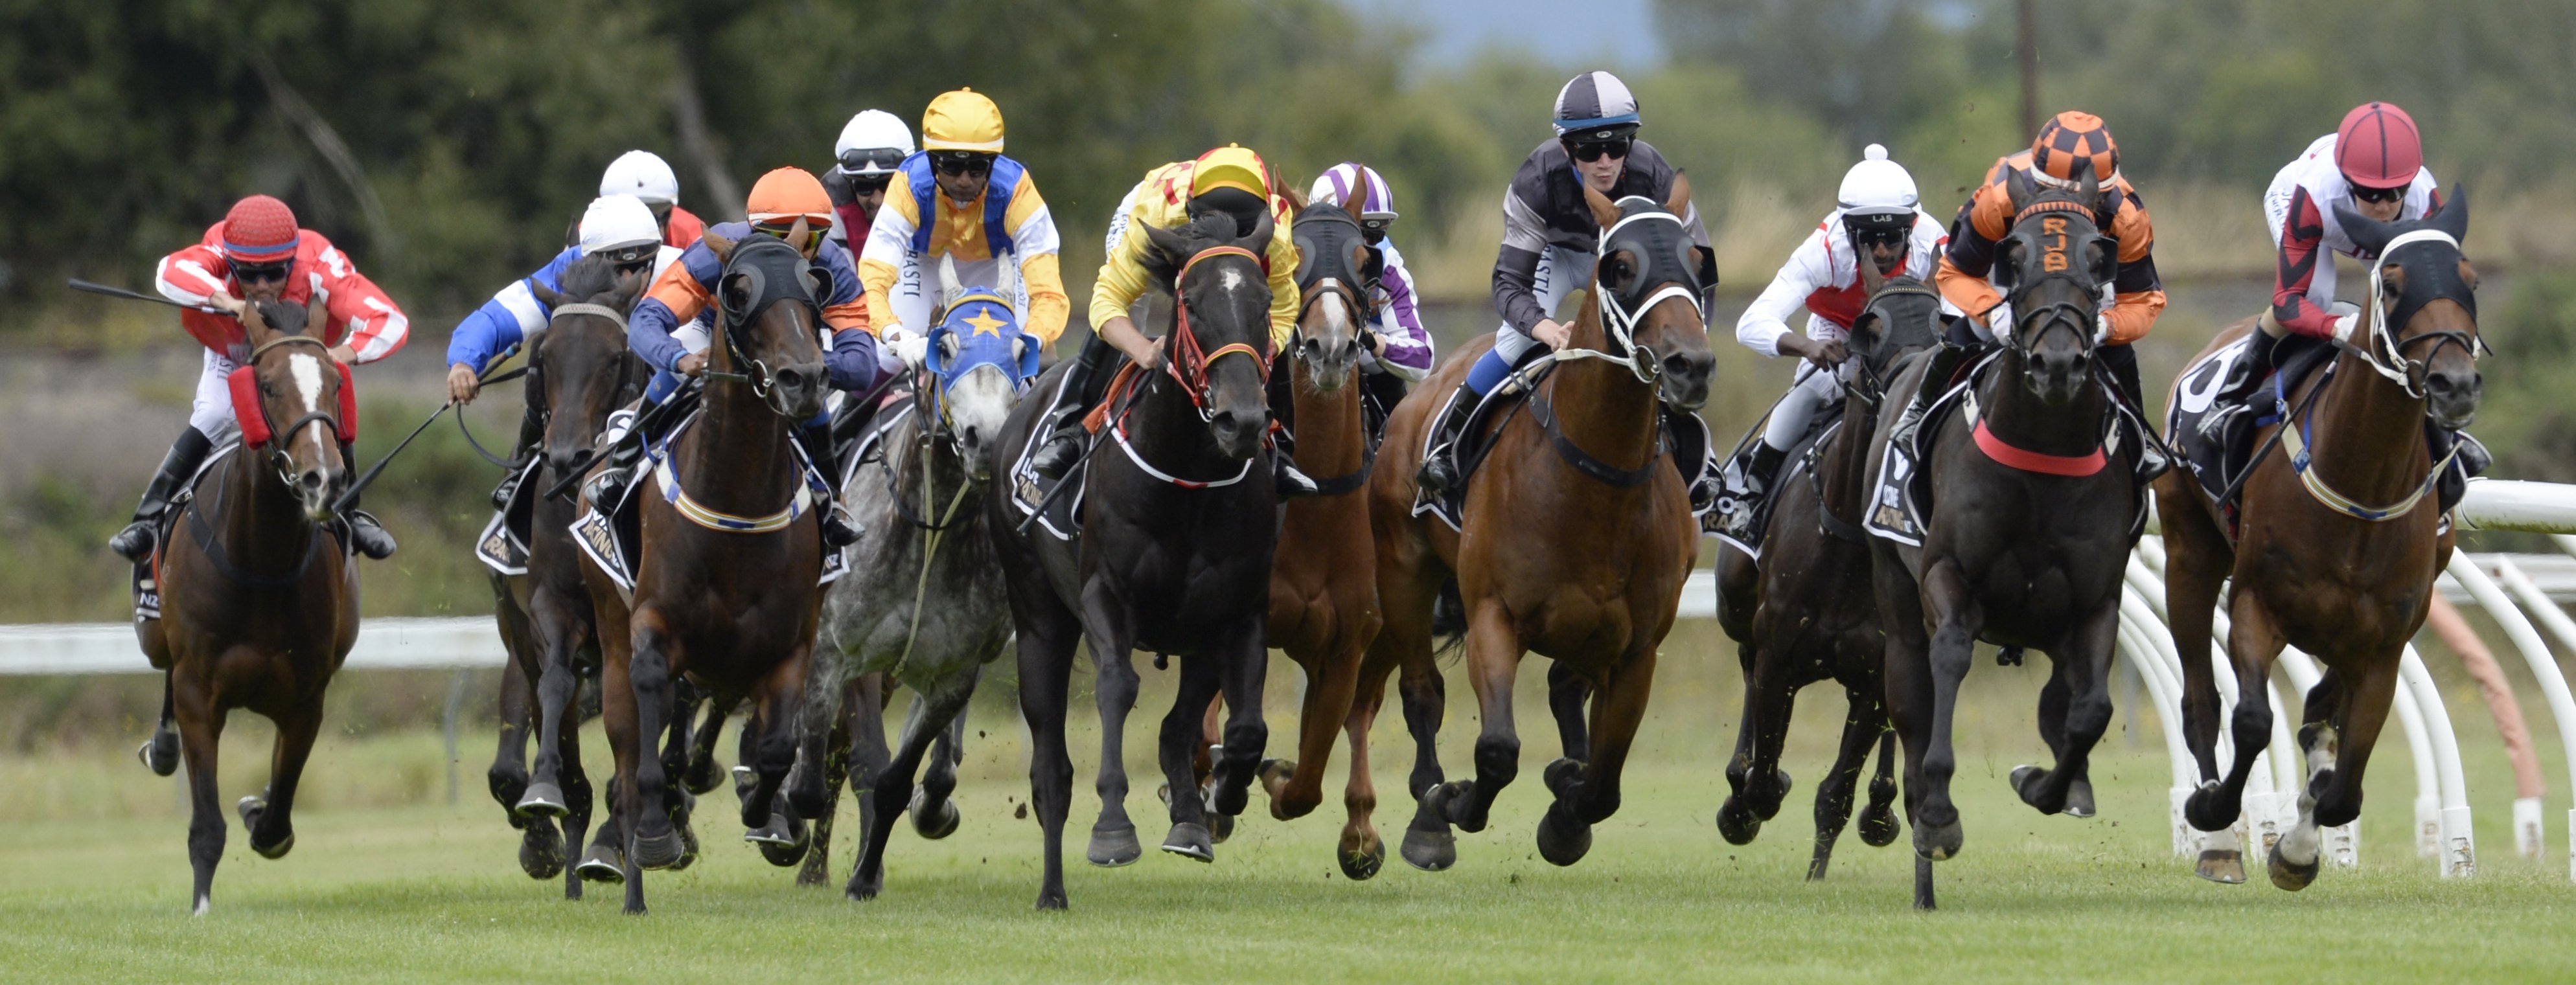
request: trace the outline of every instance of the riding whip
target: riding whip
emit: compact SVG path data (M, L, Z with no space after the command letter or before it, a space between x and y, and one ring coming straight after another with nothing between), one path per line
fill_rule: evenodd
M375 480L390 462L439 417L456 404L452 398L442 404L407 436L350 486L333 504L334 513L345 510L358 496L361 491ZM493 385L516 379L526 374L527 368L523 366L503 372L478 377L478 385Z

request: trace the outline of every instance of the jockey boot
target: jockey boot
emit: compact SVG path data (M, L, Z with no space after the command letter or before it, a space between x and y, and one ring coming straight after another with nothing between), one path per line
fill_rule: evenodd
M511 454L513 461L522 461L519 456L524 455L534 458L544 437L544 417L536 406L530 405L523 412L518 438ZM509 469L491 495L492 506L497 510L506 509L528 471L523 467Z
M2480 477L2492 463L2492 455L2482 443L2464 431L2455 431L2427 423L2425 430L2431 460L2437 463L2456 449L2458 465L2464 478Z
M584 502L602 513L610 511L624 498L627 488L633 482L635 468L645 454L647 441L643 433L643 418L655 408L643 407L640 398L636 404L613 413L604 434L606 447L602 456L605 464L583 487L581 492Z
M1030 458L1033 471L1051 481L1060 480L1082 456L1090 435L1080 422L1102 396L1108 382L1108 363L1117 356L1114 347L1096 335L1079 352L1062 383L1064 398L1051 412L1052 418L1040 426L1050 429L1045 442Z
M396 541L375 517L358 509L359 491L353 489L347 496L347 505L343 512L354 545L360 554L374 560L386 559L397 550ZM340 449L344 463L354 461L354 451L351 443L343 442Z
M1462 382L1434 426L1434 435L1416 476L1417 484L1436 496L1444 496L1454 491L1463 480L1456 454L1455 446L1468 419L1481 399L1470 386Z
M187 426L169 450L138 504L131 523L108 541L111 550L130 561L142 562L154 547L157 523L172 499L192 477L212 448L212 442L193 426Z
M1271 442L1270 452L1274 493L1277 498L1286 498L1316 495L1322 487L1296 467L1293 460L1293 442L1283 440Z
M1890 431L1890 444L1902 450L1910 461L1915 457L1916 434L1931 403L1948 388L1951 379L1972 354L1972 349L1945 340L1933 350L1923 379Z
M795 433L807 456L824 478L827 494L818 509L823 538L827 548L836 550L856 541L859 535L848 523L838 500L839 467L832 453L831 427L828 423L798 427Z
M1727 471L1726 495L1720 500L1721 531L1740 541L1748 541L1754 533L1752 524L1787 455L1786 451L1772 448L1767 441L1756 440L1750 451Z

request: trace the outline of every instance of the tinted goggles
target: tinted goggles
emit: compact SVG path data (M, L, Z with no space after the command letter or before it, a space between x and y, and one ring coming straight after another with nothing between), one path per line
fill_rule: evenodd
M939 173L952 176L989 174L993 163L993 155L975 152L950 151L946 152L932 152L932 163Z
M848 174L844 176L849 187L856 194L864 195L881 193L888 187L895 175L889 173L877 174Z
M246 283L260 283L283 282L288 278L292 263L284 262L264 264L252 264L236 262L229 267L234 280Z
M2356 185L2351 188L2353 197L2358 201L2382 204L2400 201L2406 195L2407 187L2385 188L2372 188Z
M639 244L602 251L614 266L621 268L631 268L651 263L657 258L659 244Z
M1867 215L1846 217L1845 225L1854 243L1861 246L1902 245L1912 232L1912 215Z
M1579 161L1590 162L1606 157L1623 159L1628 155L1632 141L1625 138L1611 140L1572 142L1567 145L1568 153Z
M784 240L801 251L809 253L816 249L831 227L828 222L818 223L807 217L807 232L802 240L789 239L797 218L791 217L783 221L775 220L764 221L752 224L755 231L765 233Z

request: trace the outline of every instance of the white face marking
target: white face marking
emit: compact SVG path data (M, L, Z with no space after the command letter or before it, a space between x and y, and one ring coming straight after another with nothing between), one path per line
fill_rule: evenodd
M1221 269L1220 288L1228 293L1242 289L1244 282L1244 278L1240 270L1230 267Z
M289 356L289 366L306 414L318 411L322 382L322 368L318 357L305 353L294 353ZM328 451L322 436L326 429L317 425L304 433L314 443L317 459Z
M1344 296L1338 292L1324 294L1318 303L1325 317L1325 324L1328 334L1337 338L1352 334L1350 313L1346 305Z

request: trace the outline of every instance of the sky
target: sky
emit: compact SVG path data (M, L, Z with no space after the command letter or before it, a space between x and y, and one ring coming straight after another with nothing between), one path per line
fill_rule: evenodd
M1369 22L1402 21L1421 31L1423 56L1434 62L1453 65L1464 61L1484 47L1499 46L1537 53L1549 63L1637 71L1659 66L1663 53L1652 27L1652 0L1342 0Z

